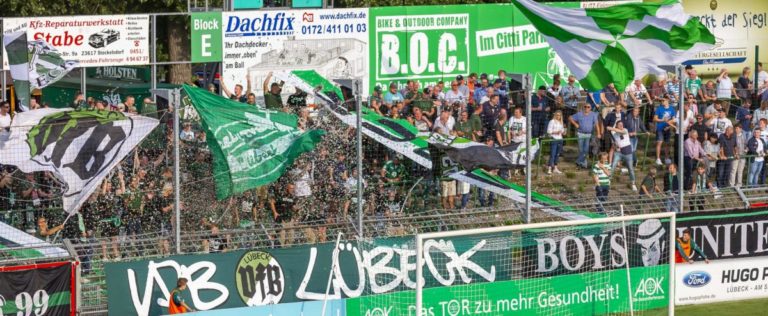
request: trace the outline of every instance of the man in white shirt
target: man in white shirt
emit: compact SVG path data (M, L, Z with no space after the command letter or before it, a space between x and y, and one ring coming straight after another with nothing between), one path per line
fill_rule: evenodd
M717 90L716 95L718 100L721 100L721 102L723 109L726 113L726 116L729 112L730 106L730 102L733 97L736 93L735 88L726 68L720 70L720 74L717 79Z
M10 103L7 101L1 101L0 104L0 141L4 141L10 133L10 128L12 120L10 113Z
M459 90L459 85L457 81L452 81L451 84L451 88L445 95L445 99L448 105L449 104L453 104L457 102L462 103L460 104L465 104L466 102L467 97Z
M762 90L766 88L767 88L766 83L768 80L768 72L767 72L763 69L763 65L762 62L759 62L757 72L758 70L758 79L757 83L758 85L758 90Z
M512 138L512 142L519 144L524 143L526 138L526 118L522 114L522 108L515 108L513 113L513 117L508 122L510 131Z
M440 134L447 135L451 135L451 133L455 124L455 120L452 116L450 111L442 111L439 116L435 121L433 125L432 130Z

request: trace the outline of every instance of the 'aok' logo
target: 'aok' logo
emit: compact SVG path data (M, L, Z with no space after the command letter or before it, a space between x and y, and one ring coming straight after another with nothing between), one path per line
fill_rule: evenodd
M235 275L237 288L241 298L246 305L251 306L258 306L279 303L283 295L285 287L285 281L283 271L276 259L268 253L259 251L249 251L242 256L238 264Z

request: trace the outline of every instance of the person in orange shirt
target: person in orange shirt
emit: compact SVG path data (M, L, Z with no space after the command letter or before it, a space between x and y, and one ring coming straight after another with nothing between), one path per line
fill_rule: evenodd
M691 238L691 234L690 229L685 229L682 234L682 237L677 239L676 244L677 250L675 254L675 263L693 263L696 252L703 258L706 263L709 263L709 261L705 254Z
M181 314L194 311L194 309L190 308L184 301L180 294L187 288L187 284L188 280L185 278L179 278L177 282L177 287L173 289L170 293L169 308L169 314Z

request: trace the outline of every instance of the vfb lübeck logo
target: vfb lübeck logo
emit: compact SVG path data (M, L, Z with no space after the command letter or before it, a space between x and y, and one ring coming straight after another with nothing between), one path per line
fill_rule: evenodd
M275 258L268 253L259 251L249 251L243 255L239 261L235 274L237 290L244 303L249 306L258 306L272 304L276 304L280 302L285 290L285 280L283 271L280 265Z

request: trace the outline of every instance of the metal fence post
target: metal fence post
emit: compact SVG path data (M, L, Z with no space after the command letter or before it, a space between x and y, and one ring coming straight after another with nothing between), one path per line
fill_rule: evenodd
M532 78L530 73L525 75L524 76L524 84L526 103L526 153L525 180L526 194L524 223L531 223L531 196L532 190L531 185L531 150L532 132L531 128L532 124L531 100L532 96L531 94L532 90Z
M678 190L679 206L678 212L682 212L684 205L684 163L684 134L683 127L684 117L686 113L684 106L685 100L685 95L684 84L682 79L685 72L683 65L676 65L679 82L679 99L677 113L678 111L678 131L677 135L678 139L677 149L678 155Z
M176 253L181 254L180 239L180 228L181 224L180 219L180 169L179 138L179 124L180 96L180 89L174 89L172 101L170 102L173 110L173 124L174 158L174 209L175 217Z
M357 164L356 168L358 173L357 178L357 204L359 233L359 237L363 238L364 234L363 221L363 191L362 146L361 117L363 113L361 108L362 104L362 80L360 79L355 80L355 92L357 116L356 121L357 157Z
M157 24L157 15L153 14L151 20L152 25L151 30L152 36L151 34L152 40L150 43L151 47L151 89L153 90L157 89L157 38L156 26ZM156 96L153 96L153 101L157 101Z

